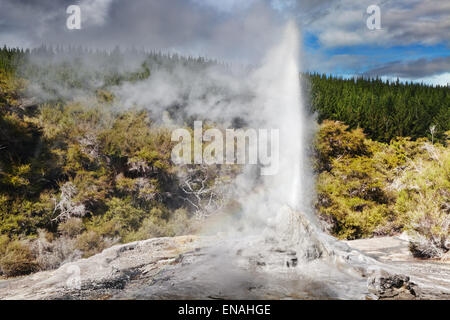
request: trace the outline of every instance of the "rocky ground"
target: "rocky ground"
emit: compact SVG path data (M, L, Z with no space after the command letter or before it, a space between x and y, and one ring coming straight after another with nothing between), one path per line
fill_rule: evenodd
M351 247L358 250L371 257L385 264L387 268L393 272L397 272L400 274L406 275L411 278L412 282L420 284L417 289L418 293L417 298L428 299L450 299L450 260L447 258L443 260L423 260L414 258L409 250L409 243L404 235L393 237L385 237L347 241L346 243Z
M159 238L112 247L93 257L64 265L57 270L37 273L28 277L0 280L0 299L219 299L419 299L450 299L450 264L436 261L419 261L412 258L407 250L407 242L398 238L389 237L346 242L351 248L343 259L317 259L317 251L307 260L303 254L300 258L294 248L281 247L278 243L266 246L270 252L263 250L259 239L249 238L246 247L239 246L243 242L215 237L205 237L185 236L173 238ZM346 261L358 256L360 250L388 268L370 267L364 271L359 267L348 267Z
M22 278L0 280L0 299L450 299L450 263L438 261L421 261L413 259L408 251L408 242L400 237L389 237L343 242L326 235L314 228L305 217L286 207L280 211L274 224L252 235L187 236L170 238L157 238L112 247L92 257L63 265L57 270L41 272Z

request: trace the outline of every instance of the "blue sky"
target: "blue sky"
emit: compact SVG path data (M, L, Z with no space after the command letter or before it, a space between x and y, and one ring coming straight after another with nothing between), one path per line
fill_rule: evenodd
M365 0L353 1L348 0L324 1L318 0L323 5L316 7L314 19L308 19L308 13L300 12L296 14L302 29L305 54L313 63L308 64L310 70L347 76L358 75L380 76L384 79L394 79L398 78L402 81L412 81L443 85L450 83L450 1L416 0L382 1ZM370 4L376 4L380 9L381 30L369 30L365 24L369 16L366 10ZM296 1L294 6L297 10L308 1Z
M434 84L445 85L450 82L450 1L432 0L126 0L0 0L0 45L34 47L43 44L70 44L109 48L116 46L127 47L133 46L192 55L200 55L236 63L257 63L268 49L279 39L282 27L290 18L296 21L303 36L303 55L301 60L304 70L347 76L368 75ZM69 30L65 29L66 9L69 4L79 4L82 10L82 30ZM366 10L371 4L380 7L380 30L369 30L366 23L370 15Z
M304 50L309 55L315 55L319 52L323 55L324 59L332 59L336 57L345 56L349 63L338 64L334 64L330 67L321 68L320 65L311 65L308 71L338 74L346 76L353 75L378 75L371 72L374 69L380 68L389 64L400 65L410 63L414 64L417 61L432 61L437 58L448 57L450 54L448 46L444 43L438 43L431 45L426 45L418 43L414 43L400 46L392 45L350 45L331 47L324 47L320 44L316 35L306 32L303 37L304 43ZM397 71L393 70L391 74L377 74L387 79L399 78L404 81L413 81L444 85L450 82L449 72L450 72L449 64L443 66L441 73L435 73L411 75L408 77ZM357 62L352 64L352 58Z

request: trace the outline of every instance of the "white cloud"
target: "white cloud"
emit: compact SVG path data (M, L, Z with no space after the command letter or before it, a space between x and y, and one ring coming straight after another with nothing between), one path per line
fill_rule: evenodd
M423 58L415 60L410 60L405 62L401 61L395 61L384 64L366 72L366 74L371 75L380 75L393 76L407 78L420 79L425 77L429 77L433 75L439 75L450 71L450 56L446 56L429 59L425 59Z
M66 44L105 48L112 48L116 45L176 52L195 56L200 55L238 63L257 63L263 53L279 36L279 28L287 17L295 15L304 32L316 34L320 48L308 48L304 65L312 70L341 73L365 70L376 66L380 55L369 57L357 53L328 56L325 49L346 46L360 46L371 45L385 47L414 44L432 45L437 43L450 45L450 2L434 0L400 0L396 1L372 0L189 0L79 0L82 10L82 31L70 32L64 28L66 19L65 8L74 0L59 0L56 5L54 0L0 0L2 5L0 12L0 45L33 47L43 44ZM370 31L365 24L368 16L366 9L370 4L378 4L381 9L381 30ZM443 73L449 69L444 67L430 72L418 72L414 78ZM400 76L413 77L406 68ZM396 58L405 61L405 56Z
M246 1L238 0L190 0L193 2L200 5L208 6L217 10L220 12L231 12L235 10L245 9L251 6L256 0L244 0Z
M82 0L79 5L80 5L82 16L83 24L90 26L99 26L104 25L108 17L108 12L111 5L114 0Z
M381 24L382 30L369 30L366 26L366 21L369 16L366 12L367 6L378 3L373 0L361 0L357 2L353 0L338 0L329 3L328 6L321 5L320 14L316 14L315 19L303 24L306 29L316 34L323 45L327 47L362 45L380 45L387 46L417 44L431 45L439 43L444 43L450 46L450 2L438 0L428 0L378 1L381 11Z
M415 81L433 85L438 85L443 86L450 85L450 72L448 72L438 75L434 75L429 77L425 77L417 79Z
M398 78L400 82L410 82L423 83L428 85L437 86L445 86L450 85L450 72L447 72L442 74L419 78L412 78L398 77ZM380 78L385 81L387 80L392 81L396 81L397 77L394 77L384 76Z

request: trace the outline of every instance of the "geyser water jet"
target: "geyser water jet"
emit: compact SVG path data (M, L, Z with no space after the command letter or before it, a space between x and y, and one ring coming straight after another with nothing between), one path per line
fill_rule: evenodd
M267 207L261 210L267 210L269 219L283 207L288 206L295 211L307 215L311 223L315 224L311 206L313 194L312 190L314 185L312 171L309 167L307 154L308 134L307 116L302 95L300 76L300 34L294 21L290 21L285 27L279 44L269 51L263 62L263 66L253 74L253 82L257 84L256 90L260 114L260 122L262 126L280 129L279 160L279 174L264 179L264 201Z

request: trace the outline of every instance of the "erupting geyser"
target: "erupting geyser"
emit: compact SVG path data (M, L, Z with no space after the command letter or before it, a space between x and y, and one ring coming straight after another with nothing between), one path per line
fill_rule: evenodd
M264 187L258 196L246 211L248 216L257 215L271 224L289 223L281 217L287 206L294 212L301 212L311 224L316 225L315 218L312 212L312 201L314 194L314 181L307 154L308 138L312 135L308 132L313 130L307 116L302 95L300 72L300 35L295 23L291 20L283 31L279 44L270 50L263 61L262 67L255 71L251 77L256 95L257 116L256 125L265 128L274 128L279 129L279 169L276 175L264 177L263 183Z
M304 110L300 93L299 52L299 34L294 23L290 22L286 28L280 45L271 51L264 62L264 66L259 72L265 75L266 79L270 81L267 85L266 90L261 98L266 100L264 111L268 127L280 128L280 171L269 183L268 190L278 203L288 205L294 209L300 209L305 192L302 182L306 177L303 166L304 160L305 140L304 136L305 124Z
M353 251L347 246L321 231L312 207L314 192L314 178L308 160L308 146L313 132L301 94L300 63L299 50L300 36L294 22L290 22L283 31L279 45L270 50L261 67L251 73L249 80L252 99L247 121L255 128L279 129L279 173L269 176L260 176L252 170L247 170L235 180L237 199L242 204L243 214L240 220L231 222L231 232L208 238L201 250L183 257L182 267L169 268L154 280L155 284L139 292L139 296L172 298L189 297L218 297L228 299L269 298L364 298L367 294L367 280L360 274L373 261ZM238 105L245 115L245 106ZM175 288L169 283L177 283Z

